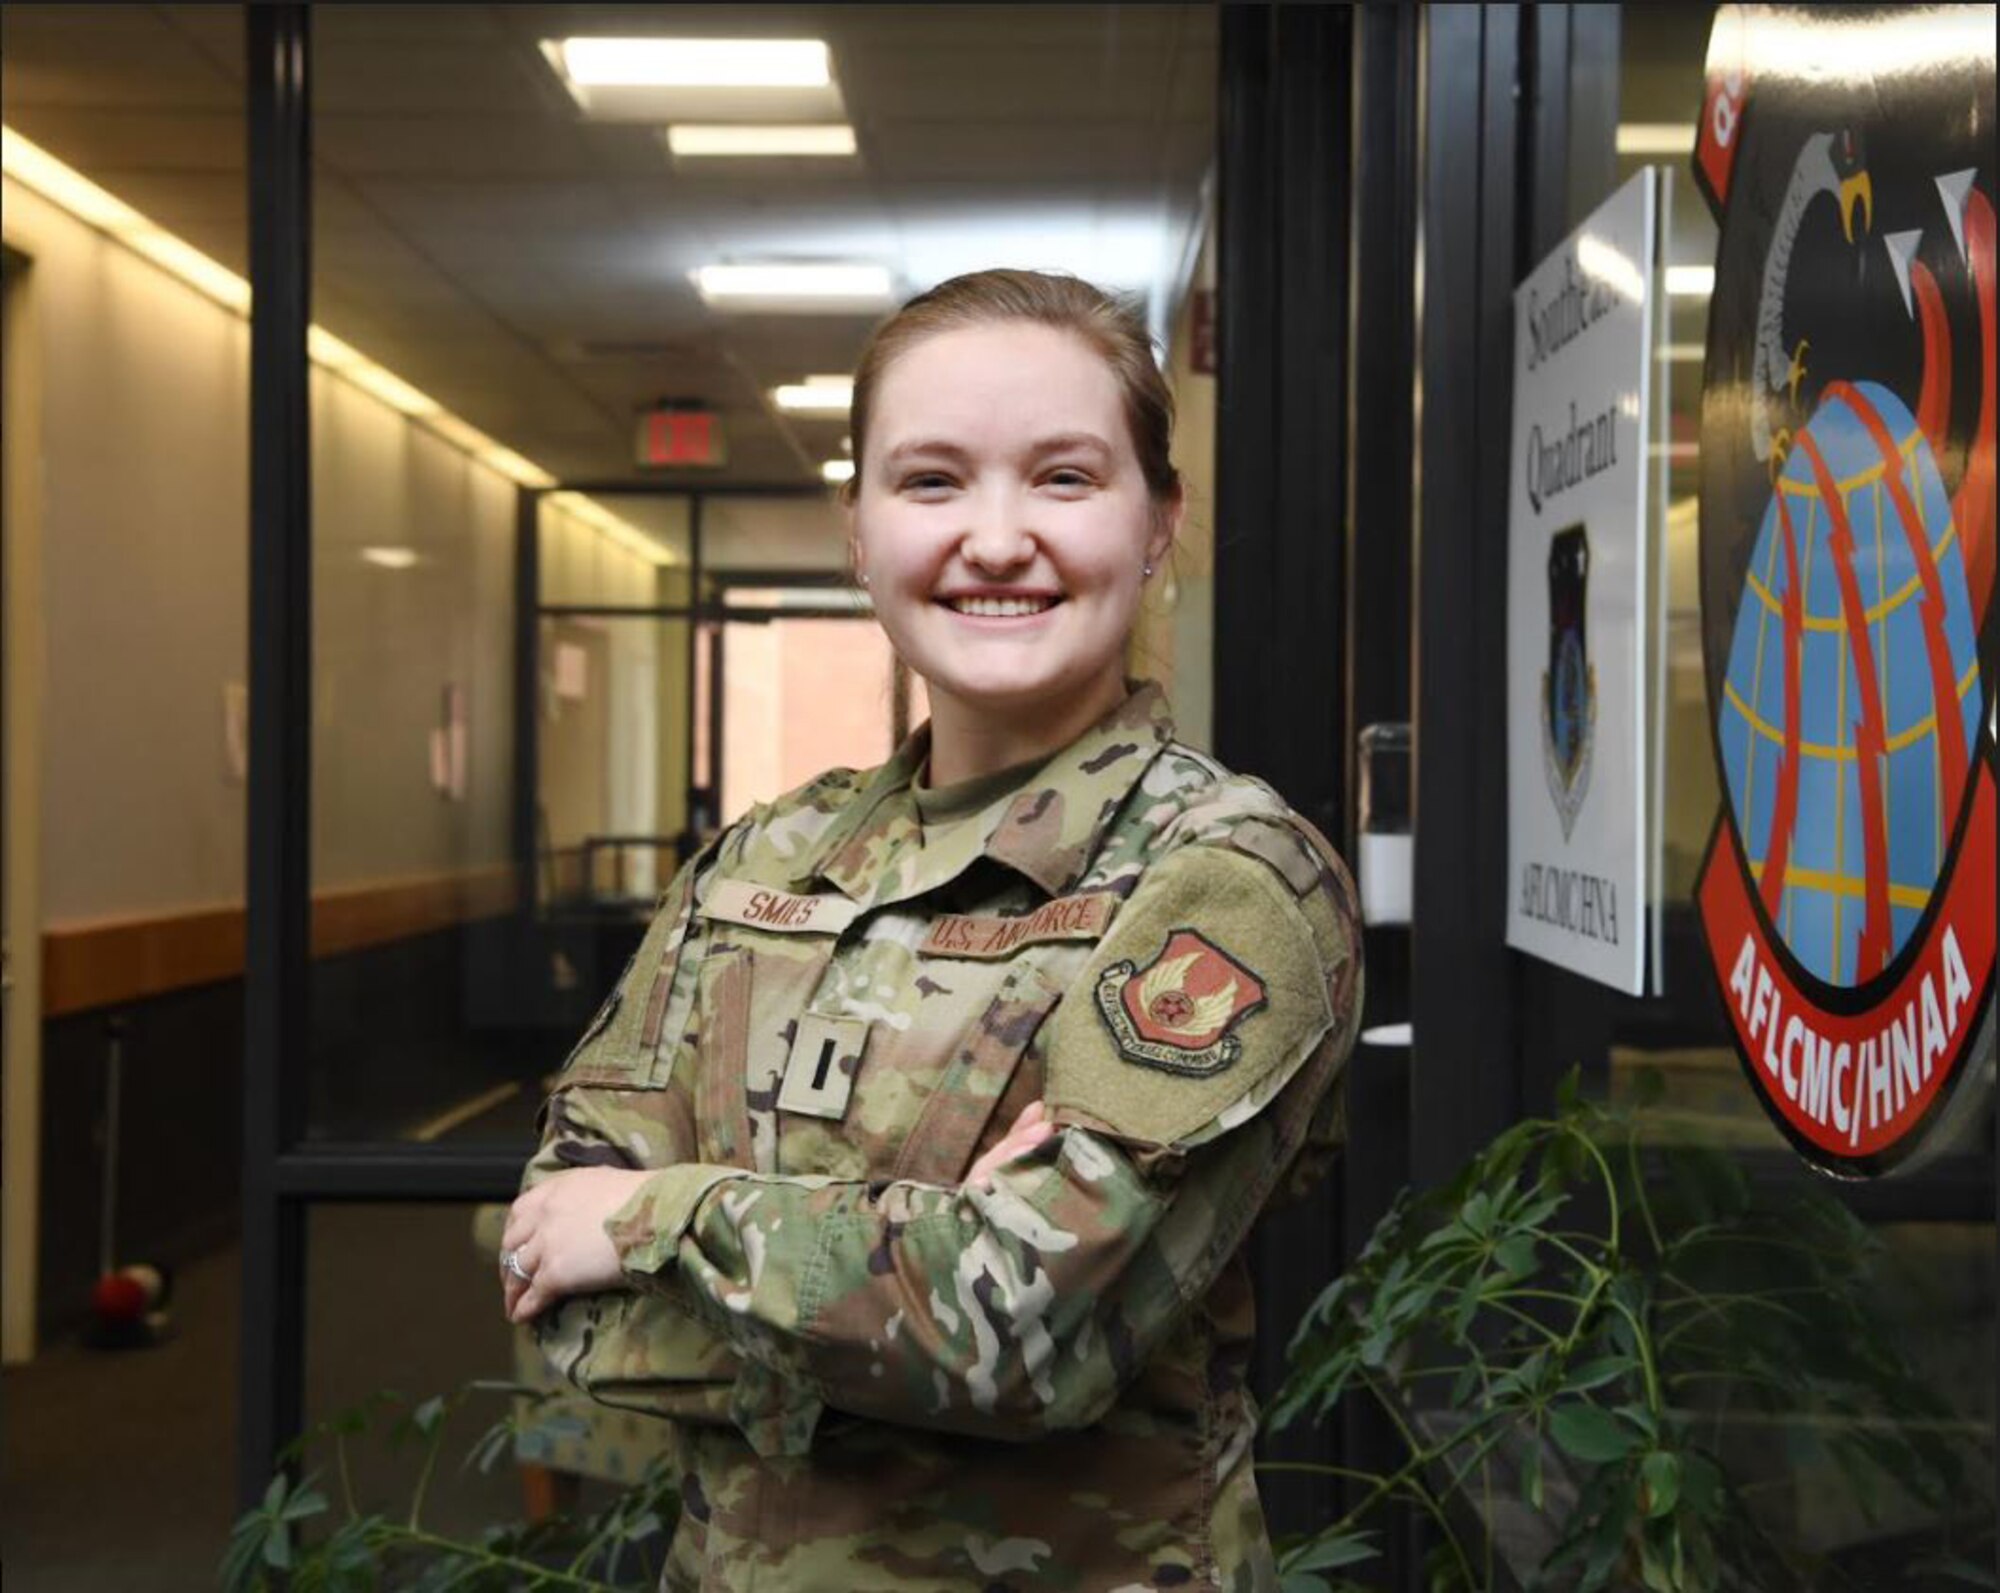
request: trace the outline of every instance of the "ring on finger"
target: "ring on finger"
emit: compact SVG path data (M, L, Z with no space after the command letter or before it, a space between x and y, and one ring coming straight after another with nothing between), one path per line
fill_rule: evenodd
M532 1284L532 1276L522 1264L519 1250L510 1249L503 1252L499 1258L502 1269L525 1284Z

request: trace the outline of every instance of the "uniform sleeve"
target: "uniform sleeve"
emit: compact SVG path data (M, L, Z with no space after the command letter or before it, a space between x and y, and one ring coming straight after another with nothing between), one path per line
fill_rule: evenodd
M1282 871L1247 851L1207 844L1184 847L1149 869L1090 962L1037 1037L1058 1134L1038 1155L1002 1170L991 1189L769 1176L695 1163L662 1170L606 1225L637 1288L684 1302L746 1358L737 1416L754 1445L770 1453L806 1449L821 1406L869 1418L990 1437L1022 1439L1098 1421L1176 1319L1203 1296L1300 1149L1347 1056L1359 1003L1358 940L1338 866L1306 861Z
M697 1142L689 1090L674 1077L675 1052L693 996L696 958L683 955L694 911L696 883L723 842L715 842L681 868L665 893L638 951L567 1060L557 1087L542 1110L540 1146L523 1171L523 1192L563 1170L591 1166L648 1169L693 1157ZM725 1420L739 1360L731 1348L679 1300L619 1290L573 1298L538 1318L535 1329L543 1351L560 1375L607 1403L690 1419Z

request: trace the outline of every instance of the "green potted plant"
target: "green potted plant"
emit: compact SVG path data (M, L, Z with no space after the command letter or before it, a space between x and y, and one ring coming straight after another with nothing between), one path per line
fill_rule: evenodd
M290 1446L261 1503L235 1523L219 1575L225 1593L264 1593L278 1586L296 1593L368 1593L387 1586L419 1593L603 1593L655 1585L678 1510L678 1475L663 1455L594 1513L494 1524L472 1539L435 1529L424 1522L426 1502L443 1459L450 1420L474 1400L504 1395L510 1405L469 1446L462 1464L485 1472L511 1454L517 1426L547 1393L507 1383L481 1381L413 1405L390 1391L312 1430ZM356 1492L352 1449L359 1442L416 1450L417 1476L407 1508L391 1511L366 1506ZM307 1458L330 1451L338 1505L329 1499L319 1471L300 1472Z
M1289 1346L1290 1375L1268 1412L1274 1428L1323 1420L1345 1399L1373 1401L1398 1437L1399 1459L1381 1473L1331 1467L1351 1506L1281 1556L1285 1593L1358 1591L1391 1523L1412 1509L1425 1521L1427 1584L1434 1589L1495 1588L1706 1590L1857 1586L1760 1517L1744 1480L1732 1476L1722 1439L1753 1412L1846 1477L1859 1509L1896 1490L1939 1518L1963 1510L1990 1541L1992 1507L1964 1497L1970 1434L1904 1354L1875 1287L1879 1244L1837 1199L1812 1185L1760 1199L1732 1157L1700 1144L1646 1141L1639 1113L1586 1102L1571 1077L1554 1116L1520 1122L1497 1138L1446 1187L1396 1201L1353 1266L1318 1297ZM1925 1556L1937 1576L1993 1587L1992 1576L1946 1545Z

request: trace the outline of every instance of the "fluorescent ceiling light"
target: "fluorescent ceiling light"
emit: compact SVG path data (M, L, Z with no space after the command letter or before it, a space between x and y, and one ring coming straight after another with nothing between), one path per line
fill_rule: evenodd
M571 37L560 42L558 49L564 73L580 87L668 87L779 88L824 86L831 80L828 50L823 40Z
M891 274L885 267L870 264L794 264L715 265L698 268L691 274L704 301L762 301L769 304L804 301L862 307L887 305L893 297Z
M1689 156L1695 147L1696 127L1691 123L1620 123L1616 131L1616 152L1622 155L1651 156Z
M850 376L807 376L803 383L782 385L773 390L773 397L779 409L787 412L845 416L851 407L852 381Z
M249 283L4 125L0 125L0 167L8 178L157 265L185 285L240 316L249 312ZM307 329L307 356L312 362L416 422L473 459L522 486L553 487L556 478L530 460L502 446L324 328L314 324ZM611 540L659 565L676 562L660 544L596 503L578 499L589 506L582 518ZM360 558L382 568L407 569L421 561L414 550L393 545L361 548Z
M354 385L371 394L401 413L414 417L426 417L440 411L441 405L386 369L370 361L360 360L341 369L339 373Z
M90 225L116 234L147 223L137 212L9 128L0 131L0 166L9 175Z
M1713 291L1715 272L1712 265L1681 265L1666 267L1666 284L1668 293L1675 296L1692 297L1709 297Z
M1661 350L1662 357L1672 362L1681 363L1699 363L1705 358L1705 347L1699 343L1667 343Z
M101 188L11 129L0 125L0 168L8 177L155 264L192 289L238 315L248 315L251 287L244 279ZM319 325L307 330L307 355L312 362L420 424L463 452L521 485L552 486L554 478L532 462L505 448Z
M831 484L845 483L853 478L856 468L853 459L837 458L824 461L821 466L821 474L824 480Z
M673 124L663 131L669 152L677 158L702 157L851 157L858 151L853 127L846 124Z
M151 260L201 293L236 313L247 315L250 305L250 286L240 277L169 232L149 224L118 236L134 251Z
M555 478L529 460L510 450L496 444L479 455L480 461L518 484L533 487L548 487L555 484Z

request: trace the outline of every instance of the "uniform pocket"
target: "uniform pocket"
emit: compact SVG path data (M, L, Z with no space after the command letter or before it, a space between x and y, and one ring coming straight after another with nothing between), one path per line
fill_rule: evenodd
M566 1060L561 1083L565 1085L603 1085L632 1088L656 1088L664 1085L673 1047L661 1045L670 997L681 960L679 939L670 937L666 926L656 924Z
M745 945L746 932L721 933L699 966L696 989L694 1095L703 1161L762 1172L778 1171L778 1095L799 1019L809 1008L834 950L831 937L796 935L758 936L759 945Z
M1006 1093L1038 1031L1064 993L1065 984L1041 958L1024 957L1011 968L993 1000L963 1036L908 1133L893 1169L893 1178L950 1186L962 1181L989 1126L997 1104Z
M729 947L713 950L700 964L697 1001L698 1023L695 1099L699 1160L712 1165L750 1167L752 1137L748 1112L746 1078L753 967L752 954L743 948Z

